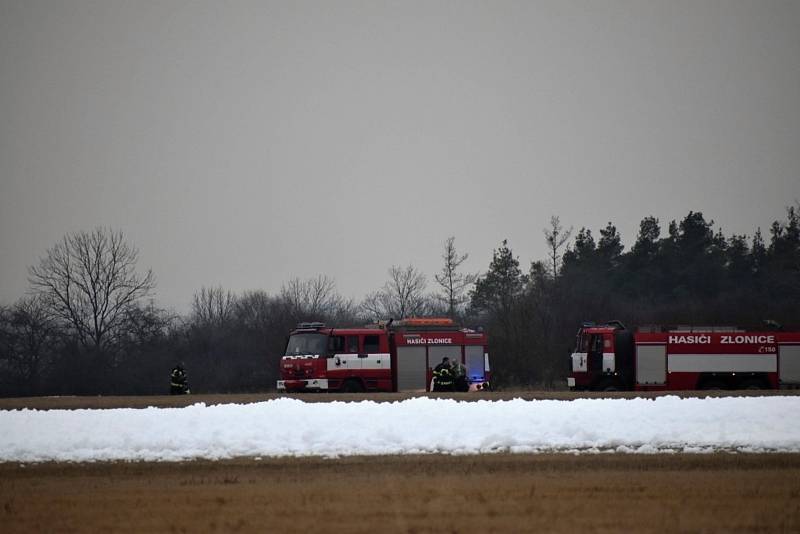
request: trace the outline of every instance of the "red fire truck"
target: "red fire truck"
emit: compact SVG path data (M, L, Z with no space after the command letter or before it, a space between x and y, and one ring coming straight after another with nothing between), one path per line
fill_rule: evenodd
M570 358L570 374L566 381L572 390L684 390L707 389L771 389L800 387L800 332L770 331L754 331L733 327L694 327L688 326L666 327L654 326L640 327L635 334L627 329L618 320L599 325L587 322L578 331L576 347Z
M465 366L470 390L489 389L490 377L487 337L484 332L458 327L450 319L432 318L416 318L377 324L361 328L330 328L321 323L302 323L290 334L284 355L281 359L280 378L277 383L277 390L290 392L313 391L336 391L351 392L374 391L431 391L432 371L445 357L461 362Z

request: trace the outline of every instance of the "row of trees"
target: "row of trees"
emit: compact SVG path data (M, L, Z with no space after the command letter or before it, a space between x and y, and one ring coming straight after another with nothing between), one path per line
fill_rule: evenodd
M138 251L118 232L103 229L67 235L30 268L30 294L10 306L0 307L0 395L69 394L153 394L166 392L168 370L180 360L189 368L193 391L261 391L273 387L286 334L298 321L321 320L334 325L360 324L380 319L444 314L472 326L488 328L496 380L499 386L556 385L566 372L565 357L579 322L615 318L631 323L731 323L755 325L767 318L799 325L797 304L800 300L800 216L796 207L790 207L785 220L773 223L767 243L759 230L750 238L738 234L727 237L700 213L691 211L682 221L669 223L667 235L662 237L659 221L651 216L642 220L635 244L626 253L616 226L609 222L596 239L591 230L582 227L575 235L554 216L544 234L549 257L524 268L506 240L495 250L487 271L480 276L461 269L468 256L457 252L453 236L444 243L441 270L433 276L435 290L429 293L427 277L412 265L390 267L386 283L358 303L341 297L332 278L322 275L308 280L291 279L275 295L260 290L234 294L220 287L203 287L194 295L190 314L182 317L158 307L151 297L156 284L152 271L137 272Z
M168 371L177 361L189 366L195 391L257 391L272 387L277 379L278 363L287 332L300 321L320 320L333 324L359 324L389 317L455 314L462 311L473 276L457 272L467 255L456 255L453 237L445 243L445 263L442 273L435 276L440 292L427 294L427 277L412 266L390 268L388 281L358 304L339 295L334 280L323 275L307 280L291 279L274 295L258 290L235 294L220 287L203 287L194 294L189 315L180 316L158 307L151 297L156 284L152 271L137 272L138 250L125 241L123 233L100 228L68 235L47 251L39 263L29 269L30 294L9 307L0 307L0 395L10 396L44 394L153 394L166 392Z
M646 324L730 324L754 328L763 327L765 320L777 321L790 328L800 327L800 209L790 206L785 220L772 223L768 244L758 229L751 238L741 235L726 236L699 212L691 212L679 222L669 222L667 236L661 236L659 220L653 217L642 219L635 244L626 252L616 227L610 222L595 237L590 229L581 228L570 243L572 229L564 229L556 216L544 233L550 252L547 261L534 261L526 273L505 240L495 251L488 272L478 280L472 293L471 310L490 328L495 367L500 383L517 385L558 383L567 372L567 357L577 328L582 322L618 319L631 326Z

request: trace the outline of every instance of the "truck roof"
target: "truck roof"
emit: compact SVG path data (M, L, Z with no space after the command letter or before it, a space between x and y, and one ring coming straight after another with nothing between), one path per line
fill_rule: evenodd
M608 326L604 325L602 326L596 326L582 327L581 332L588 334L599 334L612 333L620 329L613 326Z
M307 327L305 328L297 328L291 332L291 334L306 333L319 333L327 335L333 334L334 332L338 334L349 334L353 335L364 334L378 334L384 331L382 329L363 327L353 327L341 328L327 327L311 328Z
M306 322L298 324L296 328L289 335L305 333L317 333L325 335L377 335L392 332L407 335L426 334L430 335L435 334L456 333L463 334L469 337L485 337L485 333L482 329L474 330L457 326L450 319L438 318L415 318L392 322L380 322L373 325L358 327L329 327L320 322Z
M328 335L336 334L339 335L375 335L389 332L385 329L365 327L324 327L322 328L297 328L289 333L289 335L303 333L318 333ZM467 329L451 329L440 327L430 327L426 328L394 328L389 331L406 334L415 334L456 332L477 335L482 335L486 333Z

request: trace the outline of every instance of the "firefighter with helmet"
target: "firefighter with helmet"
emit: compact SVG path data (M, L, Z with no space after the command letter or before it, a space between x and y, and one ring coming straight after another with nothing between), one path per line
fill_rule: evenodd
M441 363L436 366L433 371L434 387L434 391L438 392L443 391L453 391L453 375L451 365L448 357L444 357Z
M453 359L451 366L451 370L453 382L453 387L454 391L465 392L469 390L469 384L467 380L467 376L466 367L457 359Z
M190 392L187 376L183 364L179 363L172 369L170 379L170 394L173 395L189 394Z

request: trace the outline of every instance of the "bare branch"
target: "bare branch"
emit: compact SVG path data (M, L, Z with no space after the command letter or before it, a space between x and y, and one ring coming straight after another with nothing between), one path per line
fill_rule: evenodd
M155 286L154 274L149 269L142 277L135 272L139 251L126 243L122 232L98 228L93 231L69 234L47 252L37 266L29 267L29 280L36 295L43 299L52 315L70 328L84 347L102 350L113 346L119 340L120 330L128 312L142 299L150 294Z
M458 255L454 243L455 237L451 236L446 240L443 256L444 264L440 273L433 276L443 291L437 297L445 306L450 317L455 318L456 314L469 299L468 290L477 280L477 274L467 274L458 272L458 268L468 258L468 254Z
M364 313L373 319L392 318L399 319L424 315L428 309L428 301L424 293L427 283L424 275L411 265L406 267L392 266L389 270L389 279L380 290L368 295L361 304L361 308Z
M573 233L573 227L565 231L561 225L560 220L558 216L551 216L550 224L550 228L542 229L549 249L549 254L552 271L551 273L554 279L558 277L560 262L562 255L560 250Z
M344 299L337 293L335 280L325 275L318 275L317 277L304 280L295 277L281 287L281 297L288 306L293 317L297 320L318 320L337 315L345 304Z
M235 309L235 299L232 293L219 286L210 288L202 287L200 291L194 294L192 306L192 312L195 323L204 326L211 326L220 327L226 325L232 319Z

